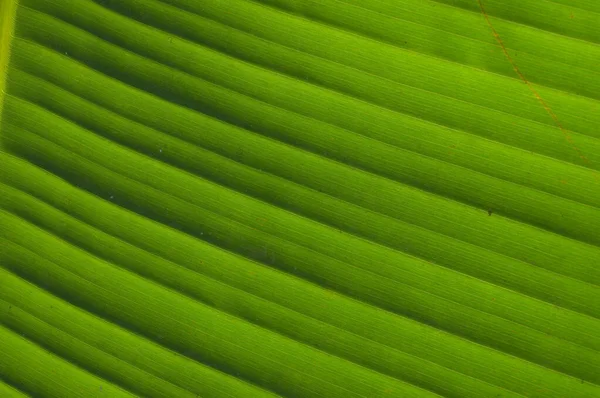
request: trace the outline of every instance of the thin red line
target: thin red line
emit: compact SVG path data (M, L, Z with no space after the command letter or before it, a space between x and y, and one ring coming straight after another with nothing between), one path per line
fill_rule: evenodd
M568 142L578 154L581 159L587 163L589 163L589 161L574 143L570 134L562 125L556 115L541 96L538 93L532 84L527 80L511 57L499 35L493 26L485 9L481 0L477 0L483 15L492 33L512 67L521 80L525 83L547 112L561 131Z

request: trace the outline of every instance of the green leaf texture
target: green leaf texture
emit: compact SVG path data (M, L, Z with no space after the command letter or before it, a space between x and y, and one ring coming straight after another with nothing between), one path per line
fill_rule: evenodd
M523 397L600 398L600 1L588 0L22 0L0 0L2 88L0 172L0 397L451 397L460 398Z

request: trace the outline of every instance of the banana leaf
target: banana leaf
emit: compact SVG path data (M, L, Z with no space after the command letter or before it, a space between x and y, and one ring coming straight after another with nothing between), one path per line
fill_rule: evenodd
M0 397L452 397L456 398L521 397L600 398L600 1L579 0L0 0Z

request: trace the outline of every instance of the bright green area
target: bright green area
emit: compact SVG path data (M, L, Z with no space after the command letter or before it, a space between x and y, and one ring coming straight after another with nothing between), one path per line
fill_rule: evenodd
M201 0L20 0L0 129L0 396L270 397L600 397L600 46L600 10L590 1L483 1L486 19L477 0Z

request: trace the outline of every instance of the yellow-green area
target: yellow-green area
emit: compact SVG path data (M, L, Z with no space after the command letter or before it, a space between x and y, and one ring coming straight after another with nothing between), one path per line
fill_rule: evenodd
M19 0L7 71L0 144L0 396L89 397L301 397L600 398L600 37L600 2L585 0ZM3 22L3 46L11 36Z
M10 59L10 52L11 40L13 36L15 15L17 7L18 0L0 0L0 126L2 119L2 112L6 81L6 74Z

